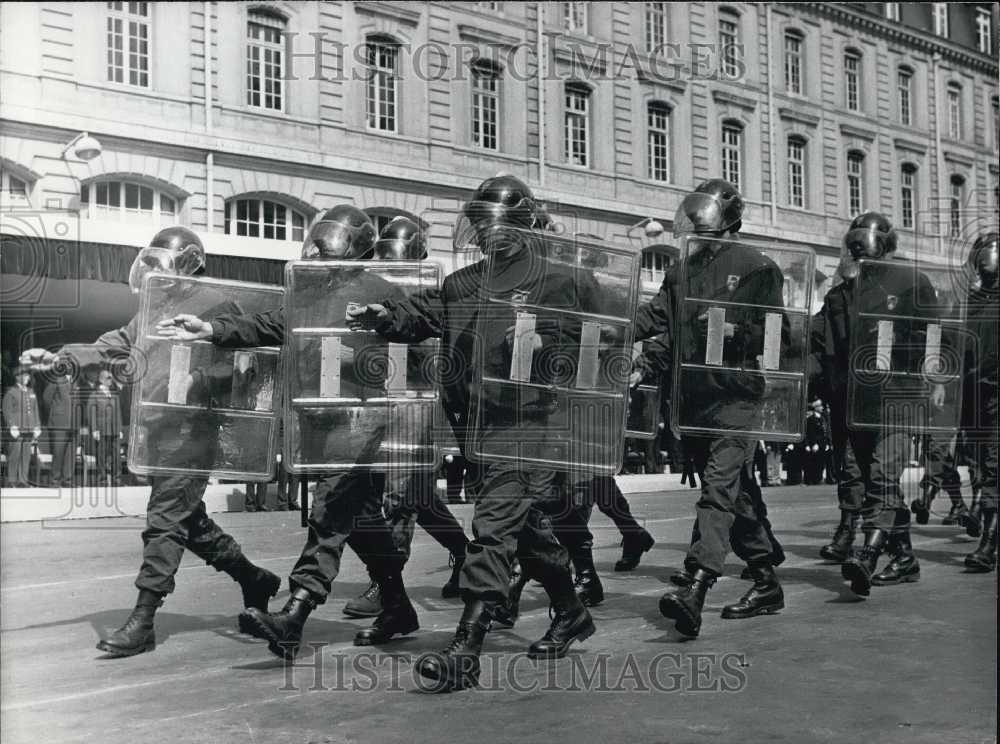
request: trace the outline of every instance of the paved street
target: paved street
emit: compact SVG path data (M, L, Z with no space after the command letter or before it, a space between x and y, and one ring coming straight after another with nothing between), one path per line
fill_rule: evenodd
M547 604L540 586L526 589L523 618L515 629L488 635L482 689L447 695L426 695L412 672L413 659L447 644L461 608L457 602L442 600L438 591L448 576L447 555L420 530L406 577L423 626L416 635L378 651L350 645L356 629L368 622L345 619L341 607L367 585L358 559L350 554L332 600L315 612L305 631L308 644L295 667L287 669L260 642L235 632L239 590L230 580L187 555L178 577L178 587L157 616L158 649L130 659L106 660L93 648L101 633L122 623L135 599L132 579L138 566L141 524L136 520L86 520L43 529L39 522L2 525L2 740L4 744L74 742L435 742L456 740L491 742L895 742L939 744L996 740L996 575L964 574L961 559L976 543L934 518L930 526L914 528L914 543L923 568L919 584L875 589L867 601L849 593L837 568L815 557L838 517L831 486L773 488L765 492L774 525L790 557L780 569L788 607L780 615L740 621L721 620L718 610L746 590L735 561L709 595L702 636L682 643L656 609L667 575L681 560L692 521L693 490L631 496L633 509L659 541L634 573L613 574L619 536L603 516L595 516L598 562L608 598L594 613L599 632L562 661L537 665L521 653L548 625ZM218 521L241 541L252 558L285 577L305 537L295 513L221 514ZM472 508L461 505L455 512L467 524Z

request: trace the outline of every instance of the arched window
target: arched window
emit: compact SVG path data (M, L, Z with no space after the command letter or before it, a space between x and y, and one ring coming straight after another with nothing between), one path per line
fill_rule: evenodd
M247 102L249 106L279 111L284 111L282 56L283 52L283 36L287 21L278 14L263 9L255 8L248 11L247 36Z
M585 86L568 82L565 87L564 129L565 157L569 164L586 167L590 167L590 90Z
M795 95L802 95L803 68L802 58L803 54L803 37L800 31L792 30L787 30L784 36L784 62L785 86L788 93Z
M915 222L915 210L918 203L917 184L917 166L911 163L905 163L901 165L900 180L900 206L901 228L913 229Z
M227 200L225 211L225 234L298 242L304 241L305 234L306 218L302 213L278 201L252 196L242 196Z
M163 225L167 226L176 224L180 205L174 196L156 187L138 182L122 180L102 180L89 181L81 185L80 203L82 216L88 219L100 219L142 224Z
M959 175L952 175L950 181L950 197L949 201L950 211L950 236L955 237L960 236L962 231L961 218L962 206L964 203L964 197L965 179Z
M864 191L864 154L858 151L850 151L847 156L847 183L849 216L853 218L863 211Z
M369 36L365 45L366 77L366 116L368 129L398 133L399 100L398 81L398 62L399 46L397 42L389 37Z
M849 111L860 111L861 71L862 57L860 52L854 49L848 49L844 54L845 105Z
M647 115L648 129L647 133L648 171L648 176L651 180L669 182L670 178L670 109L667 104L657 101L652 101L647 104Z
M899 109L899 119L902 124L906 125L910 125L912 120L912 91L913 69L902 65L897 71L897 85Z
M728 120L722 123L721 136L721 155L722 177L734 185L737 189L742 191L741 177L742 169L743 125L736 121Z
M498 132L500 109L500 77L498 68L486 60L478 60L471 65L472 105L472 142L485 149L494 150L500 149Z
M806 194L807 176L806 169L807 165L806 156L807 141L802 137L793 135L788 138L787 147L789 198L789 206L800 209L804 209L807 203Z

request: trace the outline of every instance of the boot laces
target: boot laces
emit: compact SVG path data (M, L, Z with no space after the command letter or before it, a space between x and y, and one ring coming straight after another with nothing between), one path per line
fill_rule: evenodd
M464 623L459 625L452 640L443 652L446 655L453 655L465 646L470 634L470 629Z
M379 595L381 591L379 583L375 581L372 581L369 586L362 595L366 599L374 601Z

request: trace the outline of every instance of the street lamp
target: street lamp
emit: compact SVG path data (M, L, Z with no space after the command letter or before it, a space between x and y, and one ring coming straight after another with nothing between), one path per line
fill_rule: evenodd
M81 132L67 144L62 153L62 158L66 159L71 152L78 160L89 161L99 156L102 152L102 146L98 140L90 135L86 132Z
M643 227L647 238L656 238L663 234L665 230L662 224L654 218L650 217L646 217L637 223L628 228L627 234L631 235L632 231Z

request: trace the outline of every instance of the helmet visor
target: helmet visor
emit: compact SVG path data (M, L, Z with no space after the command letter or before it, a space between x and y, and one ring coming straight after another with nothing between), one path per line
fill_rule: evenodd
M453 247L456 253L463 253L480 251L484 253L489 252L482 244L490 242L488 236L492 227L502 225L525 228L533 228L535 206L532 200L523 197L516 205L507 205L491 201L473 200L466 203L459 218L456 223L453 240Z
M693 193L686 195L674 215L673 234L675 238L692 233L709 233L720 232L731 226L724 224L723 206L714 195L703 193Z
M995 240L994 241L981 247L976 253L974 257L974 269L979 276L984 279L990 278L995 279L1000 269L1000 248Z
M178 274L176 267L173 253L168 249L156 247L148 247L140 250L132 264L129 275L129 285L133 295L140 291L145 276L153 272Z
M322 221L314 224L304 242L301 255L303 259L325 259L364 258L364 256L354 255L354 244L357 230L349 225L334 221Z
M878 230L874 224L868 227L859 227L848 231L844 239L844 244L849 255L856 260L863 258L881 258L885 255L884 247L887 233Z

